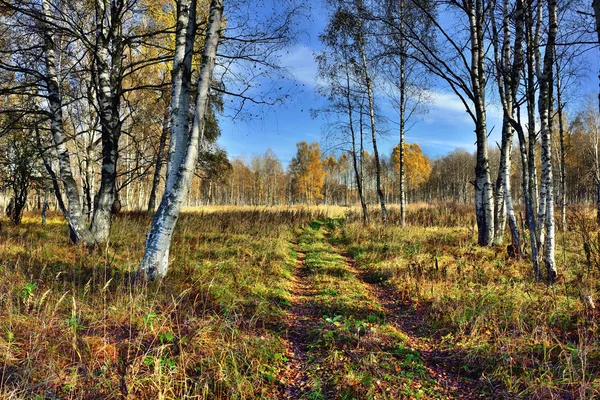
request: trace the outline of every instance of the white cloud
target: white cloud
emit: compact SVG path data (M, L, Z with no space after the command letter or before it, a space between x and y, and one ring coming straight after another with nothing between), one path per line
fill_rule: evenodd
M281 57L280 61L282 66L287 68L291 74L291 78L313 89L317 84L317 65L314 59L314 51L309 47L303 44L299 44L288 49Z

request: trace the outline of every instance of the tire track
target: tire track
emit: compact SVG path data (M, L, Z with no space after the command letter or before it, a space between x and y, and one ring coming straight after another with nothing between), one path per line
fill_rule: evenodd
M505 393L500 392L486 385L482 382L465 376L460 376L460 368L455 357L450 352L439 349L439 341L431 337L426 337L430 340L425 341L421 332L424 327L424 315L413 310L412 305L401 301L400 297L394 288L390 286L383 286L377 283L373 283L368 270L359 269L351 255L342 250L331 241L331 236L327 235L329 241L332 246L345 260L348 269L365 287L371 298L382 306L385 313L386 322L394 328L406 336L408 345L414 350L418 351L429 374L437 379L446 394L454 394L455 398L464 399L475 399L490 398L490 392L494 392L494 398L507 398Z

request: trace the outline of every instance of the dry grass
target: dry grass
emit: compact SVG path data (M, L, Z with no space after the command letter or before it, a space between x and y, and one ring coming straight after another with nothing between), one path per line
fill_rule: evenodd
M571 232L557 238L560 281L552 287L534 282L528 262L506 259L504 248L477 248L472 209L454 205L433 206L421 205L409 210L409 227L402 229L395 225L397 211L391 207L391 224L383 228L377 225L377 210L373 208L370 227L360 225L358 210L339 207L303 208L212 207L190 210L181 217L172 247L172 269L164 282L140 287L131 285L131 275L139 261L150 219L143 214L127 214L116 218L109 245L91 252L70 244L65 223L55 214L44 227L34 215L27 215L21 227L3 223L0 238L0 398L15 399L69 398L84 399L275 398L280 391L276 377L286 366L284 324L291 301L290 288L297 238L313 271L320 299L314 306L331 320L321 319L324 335L315 337L315 351L323 353L322 365L310 366L317 376L328 369L335 373L321 382L331 387L352 381L365 389L349 393L375 394L370 378L377 361L348 366L337 358L343 345L352 344L359 325L379 329L376 304L365 306L363 297L355 296L362 287L346 272L336 278L340 261L315 227L312 237L307 234L311 222L339 216L332 240L355 257L357 264L383 285L389 285L427 317L428 334L439 338L445 348L459 354L465 371L504 385L514 394L534 398L590 398L600 395L600 347L598 341L598 314L586 309L582 296L597 296L600 289L599 269L588 266L579 235Z
M144 234L150 224L147 216L131 214L116 218L109 245L91 253L69 243L66 225L55 216L45 228L29 217L20 228L4 224L1 240L0 289L0 397L13 399L74 398L91 399L132 398L242 398L267 396L275 390L272 374L282 362L276 357L282 350L279 328L289 296L288 285L293 262L291 226L300 226L321 215L314 211L292 210L269 214L255 209L182 215L174 240L172 271L164 282L144 287L131 287L131 274L142 254Z
M590 295L596 299L600 289L600 278L598 268L588 268L579 236L575 233L559 234L556 257L561 278L553 287L534 281L529 261L508 259L504 247L481 248L475 245L476 238L471 217L456 206L439 208L420 208L407 216L412 225L404 229L391 225L384 228L374 225L365 227L357 221L344 225L341 238L362 268L369 270L375 278L397 289L400 296L418 306L429 319L432 332L439 335L447 349L462 352L464 367L491 380L503 383L512 393L529 398L593 398L600 395L600 344L598 340L598 311L587 309L583 296ZM436 224L434 215L441 218Z

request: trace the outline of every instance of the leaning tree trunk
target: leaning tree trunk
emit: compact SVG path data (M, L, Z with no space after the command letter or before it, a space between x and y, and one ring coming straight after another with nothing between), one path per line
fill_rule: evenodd
M549 26L548 39L545 49L543 73L540 79L538 108L540 116L540 132L542 144L542 187L544 191L541 196L545 196L545 218L546 236L544 254L544 259L548 275L549 282L555 281L557 274L554 255L555 249L554 193L553 188L552 163L552 120L550 117L550 111L552 108L552 88L555 39L557 34L558 27L556 11L556 0L548 0L548 7Z
M496 26L496 20L492 16L492 24L494 55L497 71L497 81L503 112L502 139L500 165L497 182L497 189L495 205L497 213L495 239L496 243L502 243L506 218L507 216L512 238L511 252L514 257L521 257L521 251L520 234L512 202L510 174L511 168L511 154L514 132L511 125L514 121L514 111L516 100L515 94L519 84L523 65L522 43L523 35L523 13L522 0L517 1L515 11L515 36L514 59L511 63L511 38L509 2L505 0L503 10L503 31L504 35L501 54L498 47L499 35ZM502 195L502 199L497 198Z
M55 46L52 34L51 24L47 22L51 19L51 8L48 0L43 0L43 18L46 23L44 31L44 48L46 72L46 80L50 120L50 127L59 163L59 175L64 187L68 203L68 210L63 204L63 211L70 227L71 238L75 243L80 242L91 244L95 242L91 233L87 230L77 185L72 173L70 155L66 145L67 138L64 129L63 121L62 100L55 59ZM60 192L56 192L57 200L62 198ZM59 187L54 184L55 190Z
M152 280L158 277L164 277L168 269L168 256L173 232L181 209L188 195L197 161L199 146L204 126L204 122L209 100L209 91L215 64L216 53L220 36L223 11L223 0L211 0L209 21L207 26L203 57L201 63L198 82L197 97L194 119L184 159L177 169L177 174L172 188L163 195L161 203L155 215L146 243L146 250L138 269L138 277L144 280ZM194 39L185 41L185 51L193 52ZM173 129L172 135L185 135L187 131L179 129ZM178 20L178 24L183 21L187 27L195 22ZM189 9L195 9L196 1L192 0ZM176 46L182 46L179 41Z
M188 50L189 43L195 41L196 31L196 6L197 0L182 0L177 2L178 14L176 33L176 45L173 63L171 100L170 111L170 132L178 132L178 134L171 134L170 139L167 166L167 174L165 186L165 193L169 192L174 186L178 171L178 167L184 160L189 139L189 116L191 104L190 96L192 85L191 81L193 48Z

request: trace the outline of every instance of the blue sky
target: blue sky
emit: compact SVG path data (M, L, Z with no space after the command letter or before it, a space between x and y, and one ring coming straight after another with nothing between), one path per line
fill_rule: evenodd
M296 148L295 144L300 141L320 142L324 151L331 147L331 143L324 140L327 121L323 118L311 119L310 110L317 108L324 103L315 90L316 65L313 54L321 49L318 36L326 24L327 12L320 2L313 2L310 19L303 20L299 28L305 32L281 59L281 64L288 67L292 77L282 84L291 88L299 87L294 96L283 105L268 108L262 105L258 117L234 121L227 118L221 118L222 135L218 144L226 150L231 158L242 157L250 157L256 154L262 154L270 147L286 167L295 154ZM431 158L448 153L457 148L463 148L471 151L475 150L474 126L459 99L441 82L430 88L432 102L427 106L428 112L418 117L405 139L410 143L417 142ZM599 67L598 50L593 50L587 53L580 93L583 98L586 92L595 92L598 87L596 75ZM487 111L489 139L491 145L500 139L501 117L500 107L491 103ZM388 123L384 128L388 133L381 136L379 145L382 153L389 155L398 141L395 125ZM390 106L389 118L396 120ZM493 95L488 97L490 102L494 101Z

